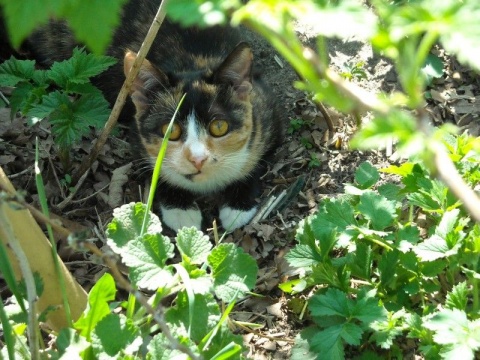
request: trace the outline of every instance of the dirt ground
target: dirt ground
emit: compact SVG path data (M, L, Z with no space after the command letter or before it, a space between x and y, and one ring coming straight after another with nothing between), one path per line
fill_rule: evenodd
M255 292L262 296L247 298L237 305L232 319L260 324L261 328L254 330L238 329L244 336L244 341L249 350L248 357L254 359L288 359L297 333L308 324L308 316L300 317L301 300L293 301L278 288L278 284L299 275L284 261L284 256L294 244L295 229L299 221L315 211L322 199L342 193L344 184L352 181L354 172L360 163L367 160L377 167L384 167L395 161L382 150L367 152L351 151L348 144L357 127L352 117L327 108L336 129L328 132L325 120L318 108L307 95L292 86L298 76L288 65L264 40L248 32L247 37L254 49L255 62L262 71L266 80L273 88L285 110L288 120L300 120L304 123L288 136L277 157L278 161L264 177L265 187L262 203L297 184L301 191L281 211L275 212L267 219L234 232L226 239L240 245L257 260L260 270ZM35 135L39 137L41 146L41 166L52 212L62 216L65 225L70 229L95 228L98 235L97 242L103 242L105 225L111 220L113 208L127 202L140 200L146 192L131 159L131 151L125 135L127 129L122 127L110 138L81 187L71 196L68 180L60 164L46 122L28 128L24 119L16 118L11 123L9 109L0 109L0 164L16 187L26 191L26 201L38 205L33 172ZM478 94L478 78L472 76L453 59L445 58L445 76L437 82L428 107L434 123L453 122L469 128L474 135L479 134L479 123L474 104L470 100ZM332 67L340 72L345 63L365 62L366 78L355 82L372 92L391 91L398 88L395 72L389 62L373 53L370 46L355 38L347 41L334 40L329 43L329 53ZM107 269L91 261L88 254L72 254L61 241L61 251L67 265L79 282L88 290ZM76 167L89 152L96 135L92 130L91 137L83 140L73 151L72 170ZM315 34L301 24L297 24L298 35L306 45L312 45ZM458 95L447 98L445 94ZM367 113L362 120L367 121Z

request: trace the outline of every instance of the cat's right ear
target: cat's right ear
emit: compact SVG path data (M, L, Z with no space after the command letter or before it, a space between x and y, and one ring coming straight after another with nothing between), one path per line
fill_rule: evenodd
M167 76L153 65L148 60L144 59L137 76L132 85L130 92L131 97L138 113L143 112L149 105L148 95L152 90L152 88L160 84L166 85L168 82ZM131 69L137 56L135 52L128 50L125 55L124 60L124 73L126 77Z

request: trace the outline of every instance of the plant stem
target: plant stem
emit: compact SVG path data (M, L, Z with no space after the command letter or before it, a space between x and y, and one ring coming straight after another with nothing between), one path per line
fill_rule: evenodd
M116 124L127 97L130 89L140 69L141 64L145 58L151 46L166 15L166 7L169 1L170 0L163 0L160 5L156 15L142 44L137 54L136 58L128 75L125 80L119 93L109 117L102 131L94 145L88 158L84 161L73 175L72 180L72 185L76 185L81 176L89 169L98 156L112 130Z

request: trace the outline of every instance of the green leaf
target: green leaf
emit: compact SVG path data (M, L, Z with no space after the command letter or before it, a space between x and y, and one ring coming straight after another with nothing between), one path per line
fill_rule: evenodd
M148 351L151 356L150 359L161 360L168 360L172 359L179 360L186 360L190 359L188 355L176 349L171 349L171 345L169 340L161 333L154 336L147 346ZM200 354L195 343L186 336L177 336L177 339L181 345L183 345L191 349L194 354L200 355Z
M89 342L75 330L71 328L64 328L60 330L60 331L56 339L56 346L59 352L60 356L66 359L68 358L73 359L79 358L80 354L89 347L92 345Z
M312 297L309 302L309 308L312 316L341 316L346 318L350 316L350 309L353 305L351 300L347 298L345 293L337 289L333 288L329 288L325 294L317 294Z
M375 321L369 326L375 331L371 339L375 340L376 344L385 349L389 349L393 346L393 341L397 336L401 335L403 331L402 320L406 313L402 310L395 313L389 313L387 318L379 321Z
M55 62L51 67L47 74L47 76L59 86L69 92L71 91L70 84L82 84L89 83L91 77L95 76L106 70L109 67L116 63L116 59L111 57L91 54L88 54L82 49L75 48L73 51L72 57L66 60L59 62Z
M382 321L386 319L387 313L384 307L379 305L379 299L375 297L376 290L369 290L369 292L365 286L360 291L358 295L357 300L354 305L351 309L351 316L359 320L366 325L368 325L375 321Z
M462 282L453 286L452 290L447 294L446 298L445 305L448 309L452 309L465 310L467 306L469 292L467 288L467 282Z
M397 275L398 268L396 268L398 263L399 257L399 253L396 249L392 251L389 251L382 254L378 261L378 265L377 267L380 274L380 281L383 287L387 287L391 285L394 281Z
M355 172L355 180L361 189L366 189L372 187L378 181L380 177L377 169L368 162L362 162Z
M167 9L167 13L170 18L176 22L178 22L187 27L194 25L205 27L206 26L211 26L220 24L224 24L227 20L227 11L239 5L239 0L233 0L225 1L217 0L201 3L197 1L185 0L176 0L168 3Z
M212 245L208 237L194 227L189 228L184 228L179 230L176 237L176 243L179 250L181 254L189 259L191 263L196 264L203 264L207 259L212 247Z
M116 290L115 283L111 274L105 273L95 284L90 291L88 298L88 307L74 325L75 329L80 330L81 335L85 336L89 341L92 332L98 322L110 313L110 310L108 302L115 299Z
M342 289L348 288L349 274L344 272L344 267L339 268L335 268L330 261L320 263L314 266L312 270L312 278L316 284L324 284L333 286Z
M371 221L372 226L374 230L383 230L392 224L395 217L395 206L394 202L388 200L372 191L367 191L360 196L360 202L358 206L358 211L364 215L367 219Z
M295 342L292 351L290 360L317 360L317 355L312 351L310 347L310 343L314 336L318 331L318 327L312 326L302 330L295 338Z
M372 250L370 246L364 243L358 243L355 251L352 255L352 260L354 261L350 264L351 272L352 270L352 275L360 278L369 281L371 277L371 271L373 259L373 254Z
M436 343L445 345L441 353L442 357L450 359L473 359L476 350L480 349L480 321L478 320L472 322L468 321L467 316L465 312L457 309L445 309L423 322L425 327L435 332L433 339Z
M32 79L35 71L35 61L31 60L18 60L12 57L8 60L3 62L0 66L0 84L3 86L16 86L19 82L24 81L28 81Z
M313 249L310 246L301 244L296 246L288 252L285 258L291 266L299 268L308 267L312 266L322 261L322 259L318 252Z
M141 288L152 290L156 290L161 287L167 286L173 278L173 272L171 266L165 266L166 261L174 256L174 247L169 238L160 234L151 234L147 233L143 237L139 237L129 242L125 247L125 251L121 253L122 260L130 269L130 280Z
M425 78L426 83L427 85L431 84L434 79L442 77L443 73L443 67L444 65L442 61L439 57L435 55L430 53L427 57L425 63L421 69L421 72Z
M335 325L337 326L332 326L320 331L314 335L310 342L311 349L318 354L321 354L322 358L334 360L342 360L345 358L344 349L344 345L342 339L343 325Z
M221 244L214 248L208 258L208 263L212 271L212 275L214 279L215 293L219 298L226 302L230 302L243 297L245 293L255 286L258 266L255 260L241 249L232 244Z
M92 334L92 347L97 358L103 358L107 356L114 358L121 354L133 355L137 353L143 341L140 333L140 329L134 324L132 319L127 319L124 315L111 313L98 322Z
M135 239L141 235L142 224L145 215L146 207L143 203L133 203L133 202L122 206L113 210L113 220L107 226L106 234L107 236L107 243L115 253L120 254L125 251L125 248L129 241ZM150 213L146 232L150 234L161 234L162 228L159 218L155 214Z

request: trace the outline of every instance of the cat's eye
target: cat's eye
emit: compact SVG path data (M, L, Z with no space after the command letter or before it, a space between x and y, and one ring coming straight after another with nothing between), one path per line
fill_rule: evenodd
M174 141L178 140L180 137L182 133L181 127L177 124L173 123L172 128L170 135L169 140ZM164 137L166 133L168 128L168 124L164 124L162 127L162 134Z
M211 134L215 137L220 137L225 135L228 131L228 122L224 120L212 120L209 125L209 130Z

